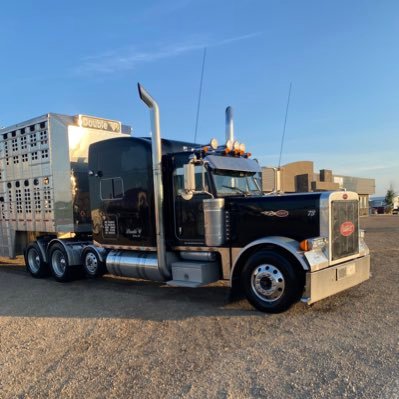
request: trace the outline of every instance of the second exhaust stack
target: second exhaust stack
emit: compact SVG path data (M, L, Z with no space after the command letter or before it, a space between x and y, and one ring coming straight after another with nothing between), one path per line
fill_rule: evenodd
M234 140L234 129L233 114L233 110L231 106L228 106L226 109L225 113L226 115L226 128L225 133L226 143L229 139L233 144Z

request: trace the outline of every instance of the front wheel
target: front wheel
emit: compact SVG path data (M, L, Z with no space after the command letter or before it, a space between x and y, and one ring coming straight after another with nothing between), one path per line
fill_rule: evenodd
M285 258L278 253L268 250L263 250L252 254L244 266L241 276L243 290L249 302L257 309L263 312L270 313L278 313L286 310L295 302L299 300L304 286L303 275L297 272L292 264Z

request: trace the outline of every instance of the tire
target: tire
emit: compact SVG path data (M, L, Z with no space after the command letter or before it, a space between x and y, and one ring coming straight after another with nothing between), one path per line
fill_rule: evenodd
M279 313L288 309L293 303L298 301L302 293L304 285L304 274L298 273L290 262L278 253L268 250L262 250L253 254L247 261L243 268L241 275L241 281L243 290L248 301L257 309L263 312L270 313Z
M38 244L35 242L29 244L26 249L24 254L26 267L28 272L35 278L43 278L49 276L50 273L48 264L44 260L40 249Z
M52 274L56 281L61 282L69 282L72 278L72 271L68 261L68 257L66 252L64 248L61 244L55 243L50 249L48 259L49 257L49 261L50 267Z
M82 261L83 267L85 274L88 278L97 278L103 276L106 272L105 263L101 261L99 257L97 252L93 249L89 247L83 252L82 257Z

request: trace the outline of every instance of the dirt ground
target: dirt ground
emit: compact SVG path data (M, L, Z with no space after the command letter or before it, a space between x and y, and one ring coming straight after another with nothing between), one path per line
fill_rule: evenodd
M310 306L298 304L284 314L268 315L255 311L245 300L232 304L227 301L228 288L222 283L198 289L171 288L161 284L136 280L124 280L107 277L97 281L81 280L66 284L57 283L50 279L39 280L31 278L21 265L0 264L0 398L289 398L399 398L399 312L398 308L399 268L398 254L399 216L377 216L360 219L372 254L372 278L361 285Z

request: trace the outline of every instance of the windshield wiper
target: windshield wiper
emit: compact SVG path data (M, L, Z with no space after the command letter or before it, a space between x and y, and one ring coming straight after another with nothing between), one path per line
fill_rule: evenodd
M236 190L236 191L245 195L249 195L249 192L247 191L245 191L237 187L225 185L223 185L221 186L232 190Z

